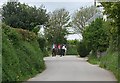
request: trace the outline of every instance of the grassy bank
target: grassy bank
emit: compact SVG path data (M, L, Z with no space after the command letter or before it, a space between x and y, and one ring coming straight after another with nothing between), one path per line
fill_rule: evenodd
M88 59L89 57L88 62L92 64L99 65L100 63L100 59L97 58L93 56L89 56Z
M118 52L111 52L113 53L109 53L101 58L100 65L100 67L104 68L113 72L117 79L118 79L118 75L119 73L120 74L119 72L118 74L118 56ZM120 82L120 79L119 80Z
M98 59L94 57L89 57L89 58L88 62L92 64L96 64L103 68L111 71L112 73L113 71L113 73L118 80L120 81L119 77L120 75L118 72L118 68L119 70L118 65L118 52L108 52L107 54Z
M25 30L19 29L14 29L8 26L4 25L2 27L2 80L5 81L21 81L26 80L35 75L38 73L42 72L45 68L45 65L43 59L43 54L39 47L39 45L37 41L37 36L33 33Z

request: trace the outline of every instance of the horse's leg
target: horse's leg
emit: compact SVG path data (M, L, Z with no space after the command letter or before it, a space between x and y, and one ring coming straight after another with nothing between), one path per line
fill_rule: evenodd
M56 48L54 52L55 55L53 56L56 56Z

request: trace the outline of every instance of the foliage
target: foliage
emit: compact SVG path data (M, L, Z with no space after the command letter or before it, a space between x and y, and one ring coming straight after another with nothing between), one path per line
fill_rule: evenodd
M30 30L32 30L36 25L40 25L45 24L48 20L48 15L46 14L46 10L44 8L40 7L41 8L36 8L34 5L34 7L26 5L27 4L22 4L19 2L7 2L7 4L4 4L2 10L3 8L2 17L3 15L3 19L2 21L6 24L12 27L16 28L20 28Z
M77 49L77 45L79 41L77 40L67 40L67 53L65 54L70 55L78 55Z
M119 53L115 55L118 55L118 57L116 60L115 58L114 59L114 61L112 62L117 63L119 61L120 61L120 60L117 60L118 59L120 59L119 52L120 46L120 42L119 44L120 40L120 34L119 36L120 30L120 12L119 14L120 10L120 1L116 2L109 2L111 3L105 2L101 4L103 5L105 12L104 10L104 14L106 14L109 20L110 18L111 20L110 19L112 27L110 30L111 35L110 36L110 44L109 49L112 49L110 51L114 52L115 51L119 51L117 52ZM116 66L114 63L115 66L113 67L110 65L108 65L108 68L113 71L116 76L116 73L118 73L114 67L116 67ZM111 63L110 58L107 57L115 57L116 56L111 56L114 54L107 54L109 55L105 57L109 59L106 60L109 60ZM120 83L120 74L118 74L118 79ZM120 69L120 64L118 64L118 69Z
M114 2L103 2L102 4L105 10L104 13L105 15L106 13L108 18L112 18L114 21L113 22L117 25L119 25L120 23L117 22L119 22L120 14L119 15L120 9L119 10L120 6L120 1L116 2L118 3Z
M45 29L45 36L47 40L48 40L50 44L54 43L58 44L59 42L60 44L65 43L67 42L65 37L68 33L67 29L65 28L68 27L70 22L69 21L70 19L69 12L64 9L59 9L57 10L56 10L49 14L50 16L49 21L46 28Z
M0 79L0 83L2 80L2 28L0 27L0 76L1 74ZM0 23L0 26L1 26L2 23Z
M92 51L96 53L97 51L100 52L106 51L107 47L108 49L109 41L109 37L105 30L105 28L107 27L103 26L104 21L101 20L103 19L98 18L100 19L97 19L90 24L92 25L90 25L84 30L83 35L83 39L86 44L88 48L92 48L89 50L94 50Z
M84 41L82 41L78 43L77 48L78 53L80 56L81 57L86 57L89 53L90 51L87 47Z
M105 2L103 3L102 1L102 5L103 5L105 12L104 10L104 14L106 14L108 18L108 20L112 21L111 22L112 28L111 26L110 33L111 33L110 38L111 36L110 43L110 47L114 52L114 50L118 50L118 44L120 48L120 43L119 45L120 39L120 35L118 35L120 32L120 12L119 14L120 10L120 1L117 2Z
M78 55L77 49L76 45L68 44L67 47L67 51L66 55Z
M112 71L118 80L118 75L120 75L120 73L118 73L118 68L119 70L118 63L118 52L107 52L107 54L101 58L100 63L100 67L103 67L104 68Z
M38 25L32 29L32 33L33 31L37 36L40 29L40 26Z
M67 44L73 45L77 45L79 41L75 39L76 40L67 40Z
M81 33L82 33L85 28L86 22L88 22L90 18L91 18L95 15L93 14L96 14L97 10L96 12L96 7L92 6L90 7L83 8L83 7L78 10L76 10L78 11L74 14L72 24L73 22L73 26L76 30L76 32Z
M100 62L100 67L103 67L104 68L112 71L120 83L120 75L119 70L120 72L120 68L119 61L120 63L119 58L120 58L119 54L119 50L120 46L119 47L120 43L119 45L120 40L119 42L120 36L119 37L120 25L120 12L119 14L120 10L120 1L116 2L101 2L103 7L104 7L104 14L107 15L108 19L107 17L107 22L103 25L107 27L105 28L104 28L109 37L109 47L106 52L108 53L106 54L99 59L100 60L95 59L96 62ZM93 63L94 61L91 57L90 61Z
M6 82L13 81L22 81L26 80L40 72L42 72L44 70L45 66L43 59L43 54L39 47L39 45L37 41L36 35L33 33L26 31L27 30L14 29L8 26L4 25L2 25L2 39L3 37L2 44L2 81L4 82L8 81ZM25 35L24 37L23 33L26 34L27 34L27 36ZM31 38L31 39L28 38L32 37ZM32 39L33 37L34 39L34 40ZM29 37L28 35L29 33Z
M47 47L46 44L47 46L47 42L45 38L38 38L38 40L39 46L44 55L44 57L49 55L46 47Z
M120 10L120 1L116 2L109 2L111 3L105 2L103 3L102 1L102 5L103 5L105 12L104 10L104 14L106 14L108 18L109 19L110 19L112 27L110 30L111 34L110 37L111 37L110 41L110 45L109 49L112 49L109 51L116 52L117 50L118 54L118 58L117 59L119 60L114 59L114 63L118 62L118 68L119 70L117 71L120 71L120 59L119 61L120 57L119 55L120 51L119 53L120 46L120 42L119 44L120 40L120 34L119 36L120 30L120 12L119 14ZM117 73L116 70L112 69L114 68L109 67L112 71ZM120 74L118 74L118 79L120 83ZM110 54L107 56L111 56L114 54Z
M99 65L100 63L100 58L102 57L99 57L99 58L95 56L95 52L94 51L90 51L89 55L88 56L88 61L89 63Z

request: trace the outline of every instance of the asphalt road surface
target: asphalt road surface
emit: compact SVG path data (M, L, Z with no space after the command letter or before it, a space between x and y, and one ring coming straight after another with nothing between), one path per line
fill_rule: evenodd
M27 81L116 81L116 80L114 76L111 72L101 68L96 65L93 65L87 62L86 61L84 58L79 58L75 56L67 56L61 57L58 56L54 57L48 57L44 58L45 60L46 66L46 70L32 78Z

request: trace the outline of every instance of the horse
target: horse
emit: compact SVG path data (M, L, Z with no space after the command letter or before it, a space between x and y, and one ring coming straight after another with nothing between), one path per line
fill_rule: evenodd
M54 48L52 50L52 56L56 56L57 52L57 50L58 49Z

